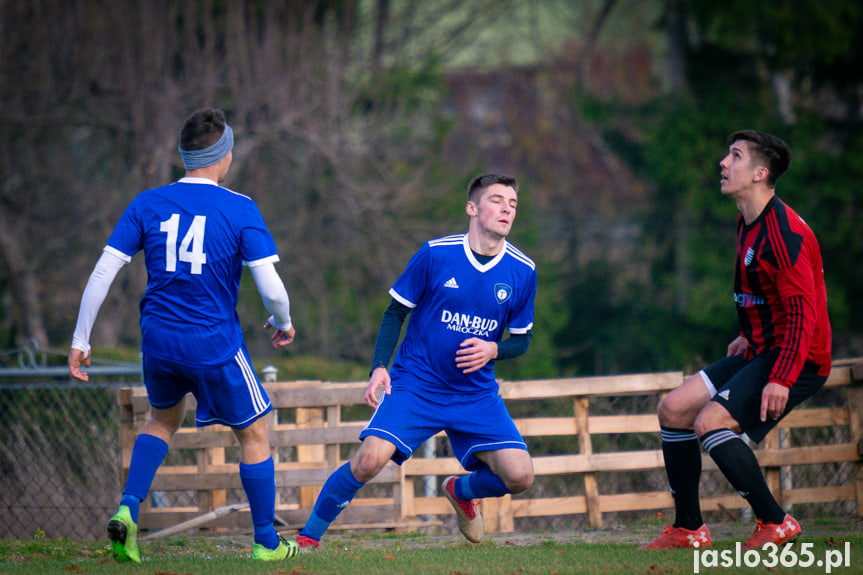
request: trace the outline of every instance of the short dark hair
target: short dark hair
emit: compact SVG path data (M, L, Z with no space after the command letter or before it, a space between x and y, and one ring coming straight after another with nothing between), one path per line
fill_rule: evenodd
M512 187L517 193L518 189L518 183L516 177L501 174L491 173L479 175L473 178L469 184L468 189L468 201L476 201L476 198L479 193L494 184L501 184L505 186Z
M180 146L182 150L193 151L205 149L215 144L221 137L225 131L226 123L224 112L220 109L206 107L195 111L186 119L180 133Z
M779 138L771 134L756 130L741 130L731 134L728 139L729 146L736 141L748 141L750 155L757 161L762 163L768 169L767 186L773 189L777 181L790 168L791 158L791 153L787 144Z

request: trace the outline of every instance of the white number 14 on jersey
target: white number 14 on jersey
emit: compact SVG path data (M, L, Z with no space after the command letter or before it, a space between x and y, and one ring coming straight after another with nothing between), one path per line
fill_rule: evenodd
M202 274L202 265L207 263L207 256L203 251L206 217L199 215L195 216L180 245L177 253L177 239L179 235L180 215L175 213L168 220L160 222L160 231L167 233L166 246L166 271L175 273L178 256L180 261L191 263L191 274Z

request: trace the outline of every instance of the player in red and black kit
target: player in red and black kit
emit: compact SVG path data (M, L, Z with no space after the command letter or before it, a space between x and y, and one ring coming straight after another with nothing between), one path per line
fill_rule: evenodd
M666 471L675 503L676 521L643 549L710 546L711 536L701 516L698 488L701 471L700 442L735 489L749 502L756 517L756 529L742 548L759 549L769 542L779 545L800 535L800 524L783 510L770 492L753 451L739 435L745 433L756 444L795 406L817 392L826 381L831 365L831 337L820 248L809 226L775 195L775 183L790 165L790 152L783 140L763 132L747 130L730 135L729 153L721 162L721 192L734 200L740 213L738 220L738 242L735 266L734 296L742 333L729 345L727 356L691 377L660 402L658 411Z

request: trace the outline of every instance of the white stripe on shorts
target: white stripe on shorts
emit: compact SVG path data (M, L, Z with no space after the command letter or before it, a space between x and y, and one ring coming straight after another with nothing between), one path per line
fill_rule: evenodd
M256 411L259 413L266 409L266 403L263 399L252 368L247 359L240 349L235 358L242 372L254 406Z
M717 394L717 390L707 374L703 369L699 373L704 383L711 398Z

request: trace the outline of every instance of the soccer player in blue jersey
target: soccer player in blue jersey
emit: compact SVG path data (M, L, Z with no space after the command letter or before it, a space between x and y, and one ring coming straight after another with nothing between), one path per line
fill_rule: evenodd
M217 423L232 427L241 447L240 478L249 501L254 530L253 559L276 560L295 556L298 549L295 542L283 538L274 530L275 500L274 468L264 416L273 407L253 369L235 309L243 265L248 266L270 316L264 327L274 329L271 340L275 348L290 344L295 337L288 294L273 264L279 260L274 241L253 199L220 186L232 163L233 134L221 110L206 108L189 115L181 129L179 149L187 172L178 182L142 192L128 206L109 239L83 293L68 363L71 376L87 382L88 374L80 366L90 366L90 333L98 312L117 273L139 251L143 249L148 276L147 290L140 304L144 382L152 409L135 442L126 484L117 514L107 524L116 560L141 562L137 541L137 521L140 503L146 498L156 472L167 454L168 444L186 416L185 396L191 392L197 400L196 425L203 426Z
M499 395L493 367L495 360L519 356L527 351L532 331L537 276L534 262L506 240L515 219L518 202L516 178L491 173L474 178L469 184L466 211L469 218L468 232L425 242L389 291L393 299L380 324L365 401L376 411L360 435L362 443L349 461L332 473L325 483L306 524L296 539L301 548L318 548L322 535L363 485L377 475L390 459L401 465L421 444L440 431L446 431L455 456L470 475L446 477L441 488L456 511L459 528L467 539L476 543L483 537L483 524L475 500L522 492L533 483L533 467L527 447ZM398 342L401 328L408 313L412 315L390 371L387 367ZM505 329L511 336L502 340Z

